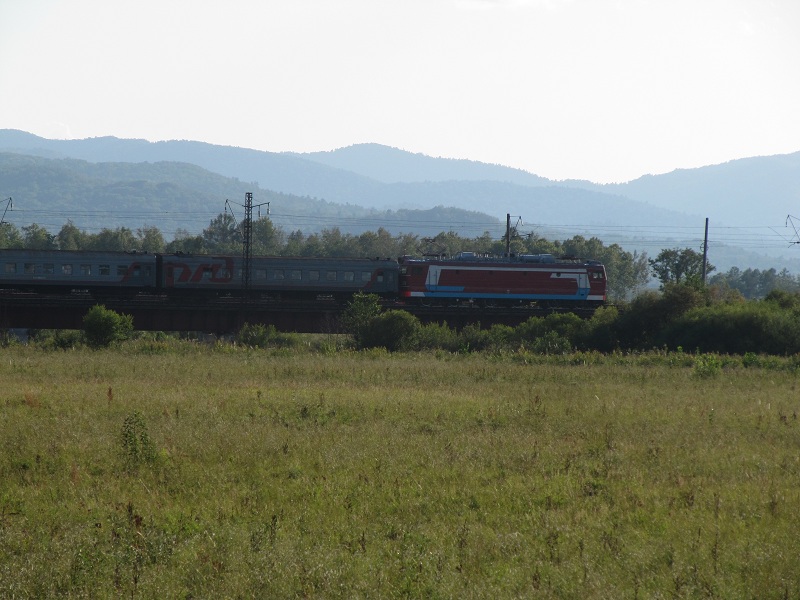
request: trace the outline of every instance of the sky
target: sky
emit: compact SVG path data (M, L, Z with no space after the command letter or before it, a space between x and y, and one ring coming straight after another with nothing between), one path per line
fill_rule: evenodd
M377 143L431 156L468 159L520 168L551 179L586 179L600 183L628 181L643 175L721 163L737 158L800 152L800 0L224 0L0 0L0 128L20 129L46 138L73 139L106 136L158 140L184 139L277 152L328 151L358 143Z

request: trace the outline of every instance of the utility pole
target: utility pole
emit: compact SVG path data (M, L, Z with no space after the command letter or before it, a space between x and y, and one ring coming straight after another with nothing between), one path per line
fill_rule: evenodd
M242 205L245 211L244 219L242 223L241 230L243 241L242 264L242 270L241 277L243 294L247 295L250 290L251 275L252 255L252 229L253 195L250 191L245 194L245 204ZM266 202L254 206L256 207L267 206L267 215L269 215L270 202ZM226 208L232 203L226 199ZM231 208L231 213L233 216L233 211Z
M505 239L506 241L506 247L505 256L510 259L511 255L510 251L511 231L511 215L507 212L506 231ZM515 229L522 225L522 217L518 215L516 224Z
M510 258L510 247L511 231L511 227L510 223L511 215L507 213L506 236L506 249L505 256Z
M703 249L702 279L703 286L707 285L706 284L707 268L708 244L708 238L709 218L705 218L705 231Z
M245 216L242 227L243 245L243 260L242 283L242 287L246 294L250 289L252 254L252 221L253 195L250 191L245 194Z

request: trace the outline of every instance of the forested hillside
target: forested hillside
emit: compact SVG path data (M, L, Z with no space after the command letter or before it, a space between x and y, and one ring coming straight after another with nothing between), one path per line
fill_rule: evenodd
M169 237L179 231L198 235L215 216L224 211L227 198L235 215L241 218L245 192L254 192L254 204L270 203L272 222L291 231L301 230L307 234L327 228L338 227L342 232L357 233L382 226L393 232L412 231L421 235L434 235L449 227L460 227L473 234L500 227L500 221L487 215L455 208L437 207L425 210L376 210L350 204L336 204L318 199L279 193L210 172L195 165L174 162L138 163L95 163L73 159L50 159L20 154L0 153L0 189L13 200L13 210L5 218L20 227L35 223L55 233L68 220L81 229L97 231L103 228L125 227L132 229L156 224ZM267 206L255 211L266 214Z

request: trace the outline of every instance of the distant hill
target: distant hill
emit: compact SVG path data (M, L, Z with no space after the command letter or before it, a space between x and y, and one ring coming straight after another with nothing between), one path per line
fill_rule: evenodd
M425 209L441 206L484 212L501 221L507 213L523 216L526 221L583 227L606 223L649 224L656 220L665 225L686 226L697 221L677 212L660 209L614 194L558 185L554 182L510 168L473 162L426 158L372 144L333 152L323 158L319 152L312 155L281 154L184 141L156 142L110 138L94 138L82 140L48 140L14 130L0 130L0 151L18 152L52 158L76 158L91 162L179 162L193 164L223 176L256 185L262 189L382 210ZM361 174L378 171L379 158L368 161L363 158L371 150L386 156L403 157L401 165L386 167L379 176L396 181L388 183ZM462 174L472 166L476 173L469 177ZM409 170L413 165L420 165L421 172ZM453 180L461 172L461 179Z
M513 183L525 186L537 186L552 185L552 181L519 169L462 159L433 158L422 154L414 154L401 150L377 144L358 144L332 151L294 154L296 156L339 169L352 172L385 183L406 183L460 181L493 181Z
M381 211L353 205L342 205L311 198L278 193L213 173L194 165L174 162L139 163L91 163L84 160L47 158L20 154L0 153L0 190L14 199L14 210L7 218L19 227L35 223L55 232L69 220L80 228L92 231L123 226L133 229L155 224L169 240L179 228L198 234L215 217L225 210L225 199L231 200L235 214L242 218L245 192L254 192L254 204L270 202L272 209L271 220L288 232L299 229L308 232L335 227L346 233L358 233L383 227L393 233L418 233L422 235L434 235L451 225L458 225L477 235L500 226L500 221L485 214L454 208L438 207L422 210Z

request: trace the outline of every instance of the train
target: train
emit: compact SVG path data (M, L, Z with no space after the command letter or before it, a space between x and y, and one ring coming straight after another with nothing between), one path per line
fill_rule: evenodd
M251 256L247 293L265 302L326 301L345 302L358 292L371 293L398 305L453 306L523 306L592 308L606 302L607 284L605 266L597 261L541 254L496 257L472 252L462 252L452 257L435 256L362 259ZM161 253L0 249L0 289L6 293L57 294L81 293L103 298L154 294L179 298L201 298L240 295L245 290L243 274L245 260L242 256Z

